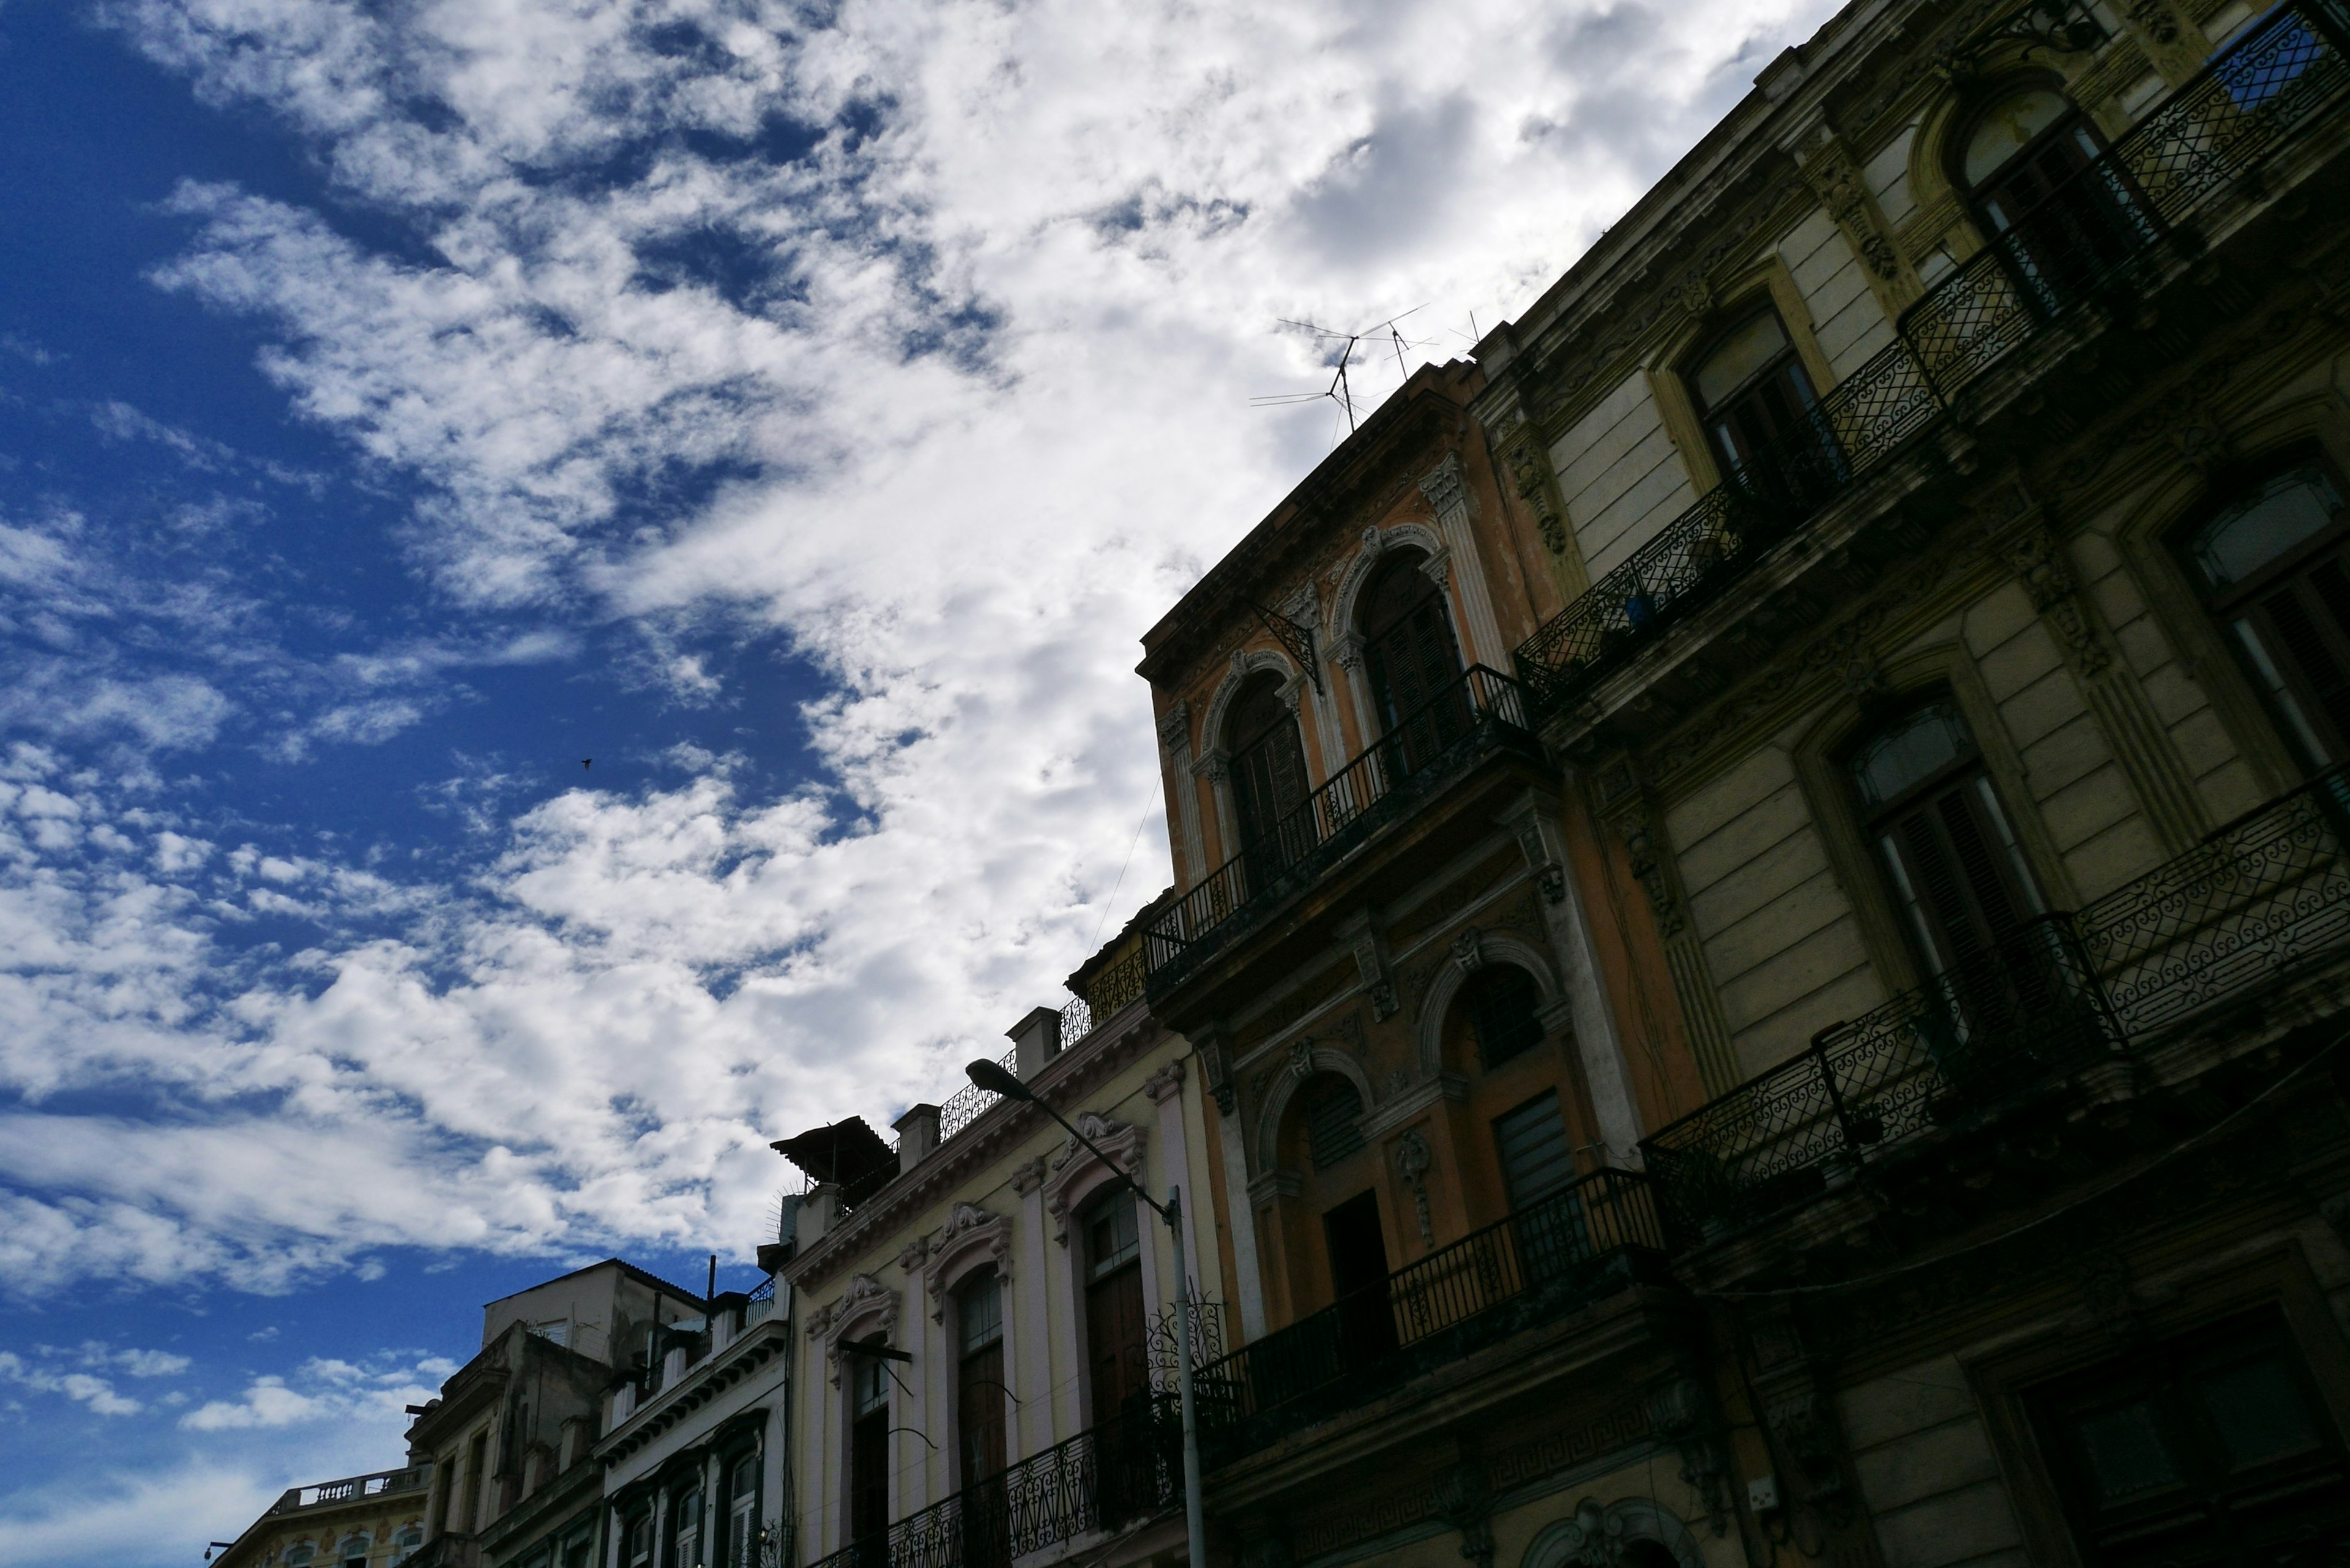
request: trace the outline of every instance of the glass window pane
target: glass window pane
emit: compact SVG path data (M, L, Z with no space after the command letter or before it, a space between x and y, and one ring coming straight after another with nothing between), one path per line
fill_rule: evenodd
M1132 1193L1120 1191L1097 1208L1087 1224L1088 1278L1098 1278L1139 1255L1139 1235Z
M2305 1451L2319 1441L2303 1398L2283 1365L2272 1356L2198 1378L2198 1392L2231 1467L2238 1469Z
M965 1285L957 1293L960 1348L965 1355L996 1343L1001 1337L1001 1293L998 1276L991 1270L982 1277Z
M1862 800L1869 806L1882 805L1973 750L1971 737L1951 705L1938 702L1897 723L1863 748L1851 763Z
M1576 1179L1573 1156L1555 1093L1548 1093L1495 1120L1493 1129L1509 1200L1513 1210L1521 1210L1571 1184Z
M1334 1075L1322 1077L1307 1086L1311 1097L1305 1111L1311 1158L1316 1171L1329 1168L1362 1148L1365 1141L1360 1128L1361 1101L1351 1083Z
M2070 107L2061 94L2046 89L2033 89L2007 99L1985 114L1970 139L1963 164L1964 176L1970 187L1979 186L2021 151L2032 140L2067 114Z
M2195 535L2191 554L2210 584L2222 587L2249 576L2292 548L2330 526L2340 516L2344 503L2326 475L2314 468L2305 468L2276 476L2217 514Z
M1532 976L1513 964L1501 963L1489 965L1470 981L1467 1010L1483 1066L1493 1067L1522 1054L1542 1041L1544 1032L1539 1017L1540 993Z
M2177 1487L2181 1481L2178 1465L2161 1431L2155 1408L2149 1401L2142 1400L2080 1419L2075 1428L2103 1501L2108 1505Z
M1709 355L1692 379L1703 407L1711 410L1789 347L1784 332L1773 311L1763 310L1732 330Z

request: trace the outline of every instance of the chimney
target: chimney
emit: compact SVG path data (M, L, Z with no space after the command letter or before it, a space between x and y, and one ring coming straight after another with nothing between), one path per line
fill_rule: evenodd
M1021 1020L1006 1035L1015 1043L1016 1052L1015 1064L1016 1075L1024 1082L1030 1082L1060 1051L1060 1014L1056 1010L1039 1006Z
M919 1103L910 1106L906 1112L893 1123L893 1128L899 1135L899 1152L901 1174L911 1170L936 1147L939 1142L941 1107L934 1104Z

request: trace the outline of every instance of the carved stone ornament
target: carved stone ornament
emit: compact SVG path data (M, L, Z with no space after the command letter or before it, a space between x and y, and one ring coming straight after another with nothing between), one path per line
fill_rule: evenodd
M1038 1189L1043 1184L1048 1172L1048 1161L1043 1155L1015 1165L1011 1174L1011 1181L1016 1195L1024 1197Z
M1651 1392L1645 1404L1652 1430L1676 1447L1682 1463L1681 1479L1707 1501L1711 1521L1716 1534L1723 1533L1727 1521L1722 1483L1728 1466L1718 1439L1720 1425L1705 1388L1695 1377L1683 1376Z
M2000 544L2000 555L2022 582L2034 607L2048 623L2066 657L2085 677L2103 673L2111 664L2111 652L2093 621L2063 545L2043 521L2035 519L2009 534Z
M1423 1245L1432 1246L1433 1241L1430 1211L1426 1179L1433 1162L1432 1151L1419 1129L1415 1127L1406 1132L1398 1142L1395 1158L1399 1176L1413 1197Z
M1434 1513L1461 1534L1460 1555L1478 1568L1491 1568L1495 1552L1490 1520L1492 1500L1485 1470L1472 1460L1453 1465L1439 1474L1430 1492Z
M1672 893L1666 869L1644 815L1626 820L1620 826L1620 836L1626 846L1630 868L1647 893L1659 934L1669 939L1679 934L1686 928L1682 912Z
M1476 926L1465 928L1455 936L1451 945L1452 958L1465 975L1473 975L1482 967L1484 961L1482 934Z
M934 1262L927 1278L933 1322L943 1322L946 1298L956 1283L974 1269L993 1263L1000 1280L1009 1282L1013 1225L1010 1218L969 1202L956 1202L934 1246Z
M1804 1391L1771 1406L1766 1416L1771 1428L1784 1451L1795 1459L1814 1497L1841 1490L1834 1421L1825 1397L1816 1391Z
M1069 1216L1072 1205L1099 1184L1106 1174L1099 1160L1074 1138L1066 1138L1059 1150L1048 1157L1050 1169L1043 1187L1046 1210L1055 1225L1055 1240L1065 1248L1069 1244ZM1075 1126L1109 1158L1115 1169L1139 1183L1143 1176L1147 1135L1143 1127L1110 1119L1095 1111L1082 1111L1075 1119Z
M1567 547L1567 528L1553 496L1552 477L1547 462L1535 440L1528 439L1512 447L1507 457L1515 491L1534 511L1540 535L1545 548L1555 555L1564 556Z
M1564 901L1566 890L1565 867L1552 857L1539 829L1529 826L1516 836L1518 845L1533 874L1536 888L1544 902L1555 906Z
M929 1236L917 1236L901 1249L897 1259L900 1268L910 1274L920 1270L931 1255L932 1243Z
M1154 1105L1161 1104L1180 1093L1185 1075L1185 1063L1180 1057L1170 1061L1147 1078L1142 1087L1147 1098Z
M1158 735L1163 748L1172 754L1187 750L1190 742L1190 710L1188 701L1180 701L1158 721Z
M1310 1077L1314 1071L1314 1037L1309 1034L1301 1036L1291 1044L1287 1054L1287 1070L1301 1081Z
M1701 270L1693 270L1676 284L1672 291L1673 302L1685 313L1693 317L1702 317L1713 308L1715 296L1712 286Z
M1435 469L1419 480L1418 487L1431 507L1440 516L1454 507L1466 507L1469 496L1458 454L1448 453L1443 462Z
M895 1338L900 1315L900 1293L884 1285L870 1273L854 1273L847 1291L826 1311L812 1315L807 1333L824 1345L831 1384L837 1388L840 1378L840 1344L854 1330L861 1339L878 1330L885 1343Z

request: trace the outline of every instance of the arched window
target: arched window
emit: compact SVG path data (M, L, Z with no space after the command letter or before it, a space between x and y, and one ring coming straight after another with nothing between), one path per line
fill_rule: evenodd
M1796 500L1824 493L1823 481L1832 476L1835 453L1816 409L1818 399L1777 311L1765 306L1720 333L1699 356L1688 379L1711 444L1726 479L1776 500Z
M315 1548L305 1542L287 1550L285 1561L288 1568L308 1568L315 1559Z
M2187 537L2186 553L2217 618L2230 629L2257 683L2272 702L2306 765L2319 769L2350 758L2350 528L2341 489L2323 465L2306 462L2282 470L2238 491Z
M1310 793L1296 718L1283 698L1279 679L1266 671L1252 678L1235 697L1226 722L1226 746L1231 755L1230 775L1242 850L1271 856L1284 865L1311 845L1311 825L1289 820Z
M372 1545L371 1538L364 1532L357 1532L344 1539L338 1549L338 1558L345 1568L354 1568L366 1563Z
M671 1501L671 1542L667 1560L671 1568L706 1568L702 1547L703 1520L703 1497L697 1486L680 1492Z
M1476 1041L1481 1066L1490 1069L1518 1056L1542 1041L1545 1032L1539 1016L1541 996L1534 977L1514 964L1497 963L1485 965L1463 985L1460 1001Z
M654 1519L649 1508L632 1515L624 1525L622 1560L625 1568L650 1568L653 1561L654 1535Z
M1140 1267L1141 1239L1134 1194L1122 1186L1099 1197L1085 1212L1082 1231L1087 1340L1094 1420L1097 1425L1110 1421L1148 1393L1147 1327Z
M1923 705L1876 731L1851 753L1848 767L1868 830L1930 972L1944 973L2007 944L2043 907L2010 822L1983 768L1973 737L1953 702L1947 698Z
M2104 272L2153 236L2150 223L2120 172L2095 163L2104 150L2093 128L2053 86L2034 84L1998 98L1977 113L1959 145L1957 174L1986 234L1998 242L2022 286L2047 310L2076 302Z
M759 1453L754 1448L737 1454L727 1469L727 1543L726 1568L753 1568L757 1557L759 1487Z
M400 1532L394 1538L391 1563L396 1565L403 1563L421 1548L424 1539L421 1528L411 1525Z
M1400 775L1419 770L1468 732L1470 719L1460 654L1441 590L1422 569L1426 557L1416 551L1398 551L1384 562L1366 590L1361 612L1366 660L1375 706L1387 744L1386 764Z
M1327 1170L1363 1148L1366 1143L1360 1126L1363 1108L1359 1096L1352 1082L1340 1075L1325 1073L1313 1077L1298 1091L1297 1101L1311 1160L1316 1171Z

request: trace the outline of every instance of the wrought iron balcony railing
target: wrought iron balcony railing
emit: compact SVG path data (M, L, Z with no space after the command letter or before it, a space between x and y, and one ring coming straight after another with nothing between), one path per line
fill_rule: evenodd
M1224 1463L1523 1329L1613 1294L1632 1281L1636 1257L1662 1254L1666 1241L1644 1177L1607 1168L1393 1273L1386 1279L1210 1364L1194 1379L1204 1450L1211 1463Z
M1067 1439L894 1523L885 1534L851 1544L818 1560L810 1568L1005 1568L1021 1557L1095 1532L1115 1532L1179 1508L1182 1501L1181 1425L1171 1400L1155 1396L1138 1401L1126 1415Z
M2199 250L2205 241L2194 222L2219 193L2256 190L2262 165L2335 112L2350 82L2350 17L2340 0L2291 0L2220 53L2161 106L1903 312L1896 340L1823 397L1810 417L1705 495L1520 646L1514 661L1544 712L1568 703L1656 639L1667 626L1744 575L1763 554L1940 421L1947 403L2013 353L2090 307L2124 304L2160 281L2159 254Z
M1248 926L1246 917L1269 907L1276 898L1312 884L1388 824L1401 817L1489 752L1504 745L1534 748L1528 703L1518 682L1482 665L1473 665L1451 686L1405 717L1251 844L1172 903L1144 935L1150 991L1160 995Z
M1086 1038L1100 1022L1106 1021L1142 993L1147 971L1143 950L1139 945L1091 977L1086 995L1078 996L1061 1010L1057 1049L1066 1051ZM938 1137L941 1144L965 1130L1001 1097L974 1085L961 1089L941 1105ZM999 1064L1007 1073L1017 1071L1016 1049L999 1058Z
M1953 1126L2019 1091L2104 1059L2121 1059L2208 1006L2242 999L2350 950L2350 784L2339 770L2215 832L2202 846L2073 914L2051 914L1919 988L1817 1035L1808 1050L1645 1139L1645 1164L1679 1243L1722 1233L1824 1189L1833 1180L1935 1129Z

